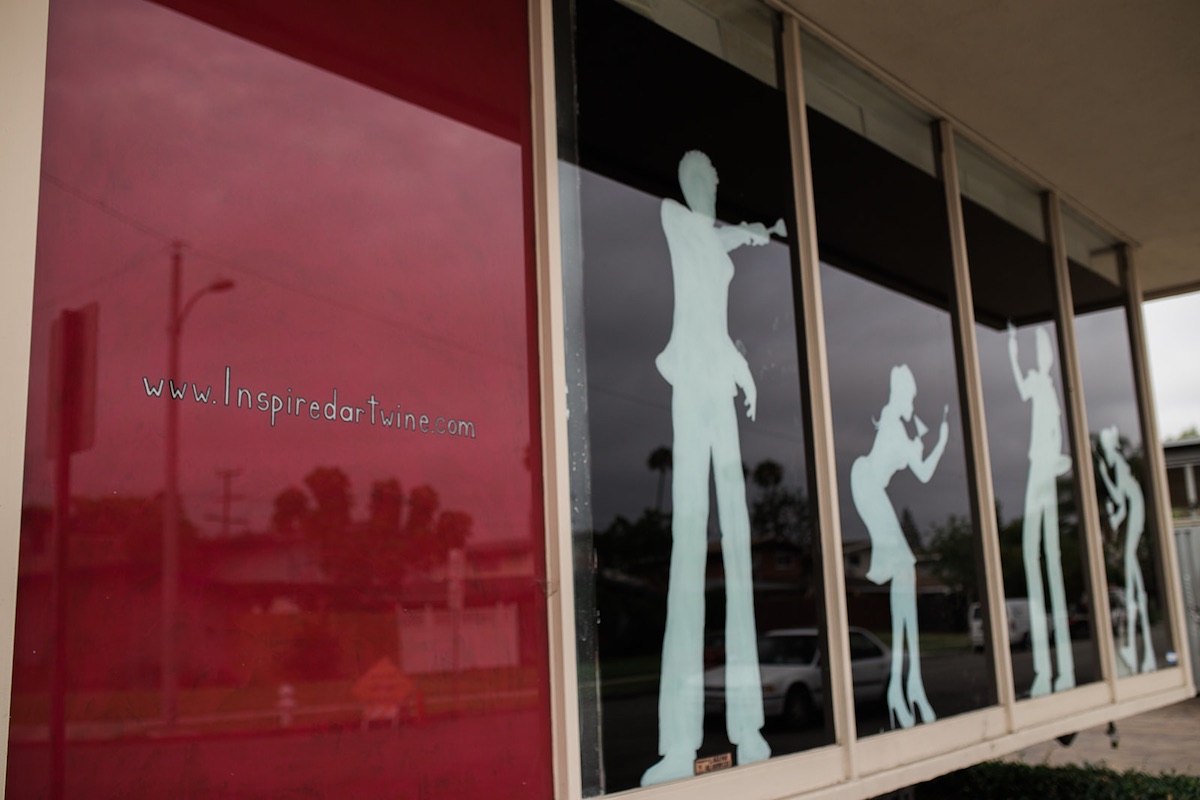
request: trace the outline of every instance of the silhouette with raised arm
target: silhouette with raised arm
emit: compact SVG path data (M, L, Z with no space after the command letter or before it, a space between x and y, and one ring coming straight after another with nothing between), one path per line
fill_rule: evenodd
M756 387L748 363L727 333L728 291L735 270L729 252L743 245L767 245L771 232L787 235L782 219L769 229L760 223L718 227L715 216L717 172L704 152L688 151L679 162L678 175L686 206L667 198L661 205L661 220L670 255L674 286L673 326L669 341L654 363L672 389L673 457L672 488L672 544L659 699L659 754L663 757L641 776L644 786L693 775L696 752L703 741L703 639L710 468L714 479L726 585L726 722L729 741L737 746L737 764L745 764L769 758L770 748L760 732L764 719L754 614L749 522L735 403L739 388L744 395L747 418L756 418Z
M1151 640L1148 616L1148 600L1137 552L1139 541L1144 530L1145 508L1143 493L1120 449L1118 428L1112 426L1102 430L1099 435L1102 456L1098 469L1109 495L1105 505L1111 527L1115 532L1123 521L1127 525L1124 552L1126 585L1125 592L1126 602L1127 642L1118 648L1119 655L1131 671L1136 672L1137 656L1136 632L1140 623L1144 652L1140 672L1150 672L1156 670L1156 658ZM1105 463L1113 472L1111 478Z
M1008 347L1014 377L1021 399L1031 403L1031 423L1028 456L1030 464L1025 499L1022 540L1022 550L1029 607L1030 628L1029 633L1033 653L1034 679L1030 689L1031 698L1047 694L1051 691L1051 670L1045 599L1043 589L1041 558L1044 552L1046 565L1046 581L1049 587L1058 675L1052 688L1056 692L1075 687L1075 675L1060 550L1057 479L1071 470L1071 457L1062 452L1061 404L1050 373L1053 362L1053 346L1045 327L1036 328L1037 367L1021 375L1016 327L1010 321Z
M921 483L929 483L948 441L948 405L944 409L937 442L926 456L922 438L929 430L914 412L914 402L917 391L913 373L905 363L892 368L890 375L890 396L875 425L876 433L870 452L854 461L851 470L851 493L855 508L867 529L871 543L870 566L866 577L878 585L891 581L892 651L891 676L885 700L894 726L911 727L918 712L923 722L934 721L936 717L927 697L922 679L917 620L915 560L886 489L893 475L908 468ZM902 688L906 650L908 665L907 686ZM910 437L905 424L912 419L917 435Z

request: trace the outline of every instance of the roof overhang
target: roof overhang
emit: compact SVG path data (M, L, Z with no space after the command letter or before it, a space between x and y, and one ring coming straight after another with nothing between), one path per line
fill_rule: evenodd
M1134 247L1133 258L1145 296L1154 297L1200 289L1200 51L1195 38L1200 26L1200 3L1190 0L1133 3L1126 0L1058 0L1054 3L923 0L883 3L872 0L783 0L817 28L859 55L878 71L928 101L930 111L949 118L995 148Z

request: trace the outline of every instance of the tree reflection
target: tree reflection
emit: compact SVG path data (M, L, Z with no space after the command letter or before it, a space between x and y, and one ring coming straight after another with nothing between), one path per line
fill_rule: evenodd
M659 473L658 486L657 484L655 510L661 513L664 492L666 475L673 467L673 453L670 447L661 446L652 451L647 461L648 468Z
M272 517L272 526L277 533L287 536L299 534L299 522L307 516L309 503L307 495L300 489L296 487L290 487L276 496L273 503L274 509Z
M928 551L936 555L932 568L934 575L953 593L962 594L967 601L979 600L976 576L976 538L974 525L969 519L956 515L951 515L944 524L935 526Z
M599 628L601 658L606 660L637 654L657 656L662 639L665 595L671 551L671 510L661 510L665 473L672 468L672 450L659 446L647 456L647 468L659 474L655 508L646 507L635 520L619 514L593 536L597 576L597 603L602 623ZM813 546L808 497L800 487L786 484L785 468L776 460L764 459L746 471L751 485L749 510L756 598L771 593L778 597L781 585L807 598L811 591ZM767 607L759 629L812 622L797 602L786 615ZM716 591L724 577L720 551L710 546L706 579L710 591ZM709 603L706 629L717 632L723 628L723 602ZM773 584L768 591L763 588L764 580Z
M791 542L807 550L811 547L811 530L807 497L799 487L788 487L783 483L784 467L774 460L766 459L755 466L751 473L751 479L760 492L751 505L750 518L755 536Z
M647 460L648 468L659 473L656 507L643 509L641 515L632 521L624 515L617 515L606 528L596 533L594 542L599 572L618 571L627 577L634 577L656 583L659 578L665 581L665 572L671 549L671 512L661 510L664 474L672 468L672 450L666 446L654 449ZM812 543L808 496L798 487L789 487L783 481L784 467L774 460L764 459L747 472L757 490L749 511L753 539L785 541L798 546L810 556Z
M437 491L427 484L415 487L406 496L397 478L378 479L371 484L366 520L356 521L352 518L353 497L349 478L340 467L320 466L310 471L302 481L307 491L293 486L281 491L274 500L273 524L277 533L288 536L298 533L315 549L322 571L336 584L354 588L362 597L401 599L405 577L445 564L450 552L465 545L472 532L472 517L466 512L442 509Z

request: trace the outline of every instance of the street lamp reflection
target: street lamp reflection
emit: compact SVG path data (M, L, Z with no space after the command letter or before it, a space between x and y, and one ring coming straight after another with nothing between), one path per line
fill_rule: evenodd
M179 676L177 637L179 590L180 503L178 483L178 403L167 402L166 423L162 585L162 639L161 644L162 676L162 710L165 729L172 730L178 722ZM184 243L177 241L172 243L172 255L169 303L167 380L178 382L182 325L197 302L205 295L231 291L235 285L231 279L218 279L195 292L181 305L182 254Z

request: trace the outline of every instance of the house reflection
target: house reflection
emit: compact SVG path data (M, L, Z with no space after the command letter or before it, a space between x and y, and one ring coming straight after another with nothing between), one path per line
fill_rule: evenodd
M474 542L466 535L457 547L434 554L427 546L406 554L421 569L403 570L385 590L379 579L387 567L387 536L366 521L353 523L343 531L376 557L367 563L371 574L336 570L319 537L284 530L207 539L185 523L178 626L181 729L188 735L223 735L243 730L364 725L381 714L393 723L412 718L528 707L534 705L543 609L533 549L528 540ZM81 737L106 739L156 733L162 726L159 691L162 572L148 534L160 531L161 501L131 498L116 504L75 497L67 610L67 741ZM11 735L14 742L46 741L54 628L48 612L54 562L37 531L45 515L30 507L20 564L20 590ZM362 681L373 668L392 675L391 690L363 694Z

